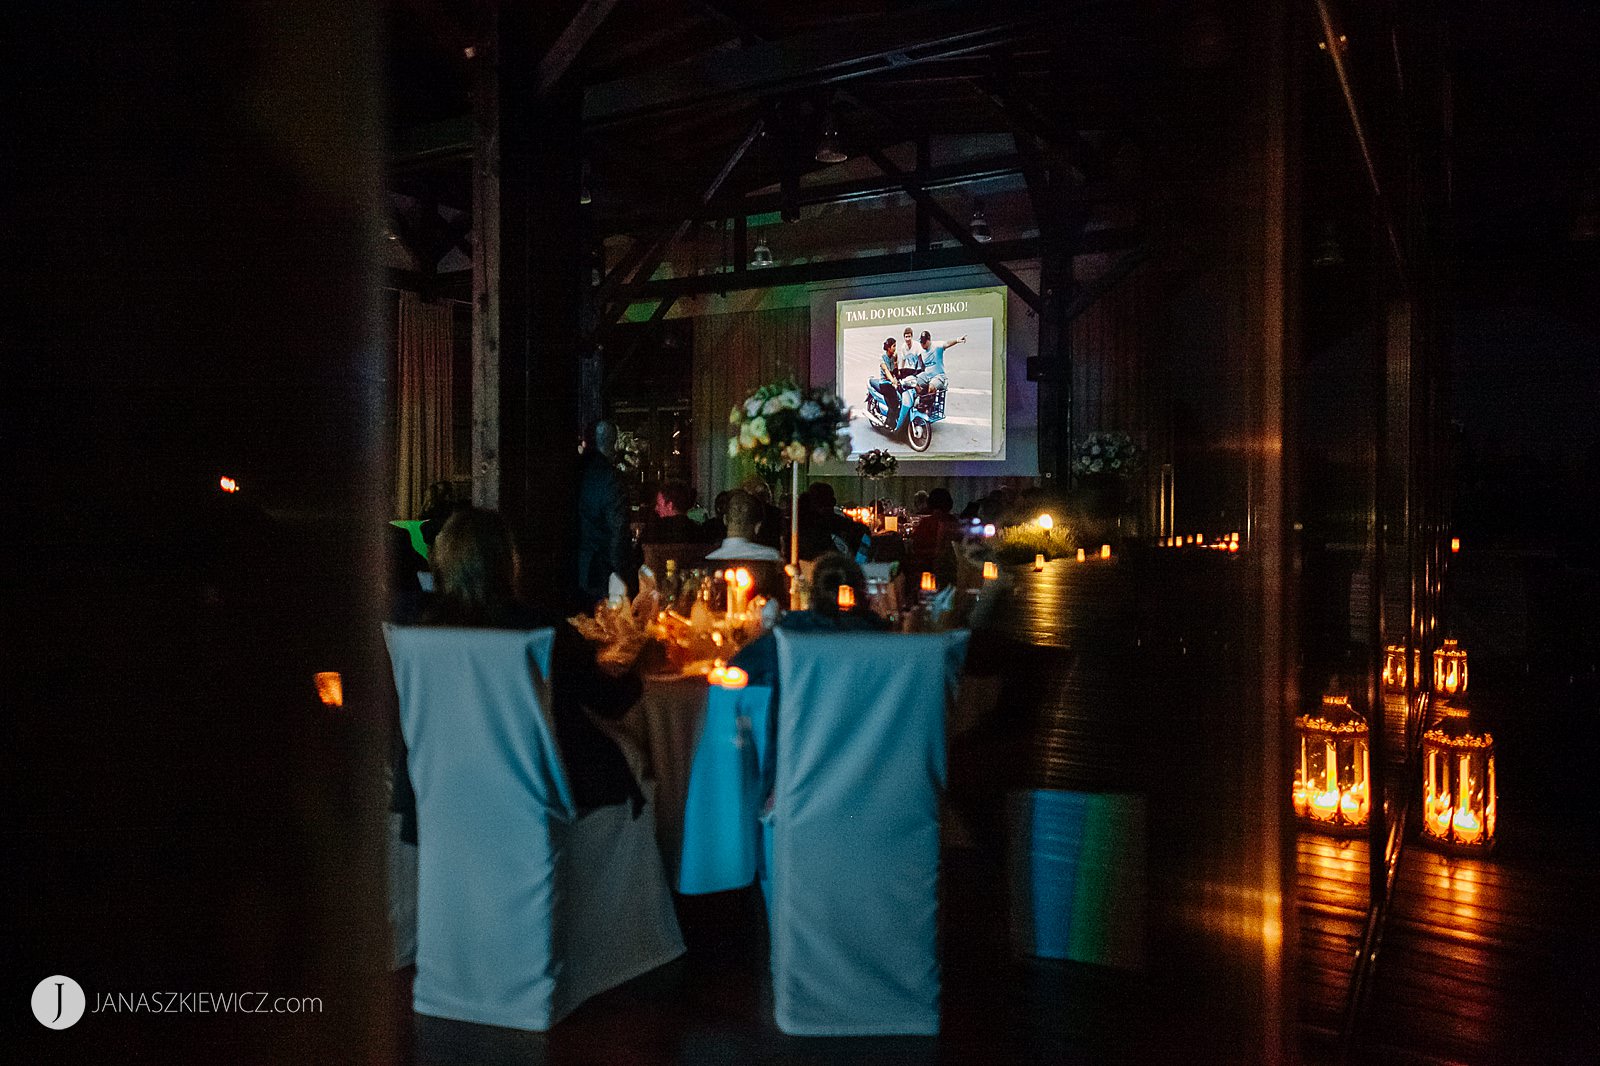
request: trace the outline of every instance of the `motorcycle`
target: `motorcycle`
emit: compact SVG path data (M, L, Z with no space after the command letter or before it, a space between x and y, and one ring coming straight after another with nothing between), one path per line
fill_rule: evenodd
M931 444L932 425L945 417L947 386L942 383L937 390L920 391L911 379L915 372L907 371L902 373L897 384L900 402L894 416L890 416L888 401L879 387L880 380L869 384L865 400L865 409L870 423L880 430L892 434L905 432L907 442L914 452L925 452Z

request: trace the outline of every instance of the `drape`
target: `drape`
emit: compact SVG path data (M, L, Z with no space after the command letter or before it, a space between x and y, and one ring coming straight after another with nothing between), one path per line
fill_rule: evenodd
M395 437L397 451L395 517L401 519L419 518L425 493L432 484L455 474L453 388L453 322L450 302L428 303L412 292L401 292L396 332L398 353L396 388L397 411Z
M701 499L709 501L724 489L733 488L756 472L748 458L729 459L727 452L729 410L764 384L789 376L802 386L810 385L810 312L808 306L705 316L695 321L693 411L696 434L696 477Z

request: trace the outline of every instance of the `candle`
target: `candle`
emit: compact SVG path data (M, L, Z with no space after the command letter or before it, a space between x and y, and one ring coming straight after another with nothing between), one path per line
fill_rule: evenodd
M736 622L741 621L747 613L749 592L753 584L753 577L747 568L741 567L730 572L734 578L730 587L730 619Z
M737 689L744 688L748 682L748 673L737 666L725 666L720 661L713 668L707 676L709 684L729 689Z
M1100 558L1104 560L1109 560L1112 556L1111 546L1108 544L1103 544L1100 553Z
M898 516L894 515L889 515L884 517L884 532L898 532Z
M1086 554L1085 549L1080 547L1076 552L1076 561L1081 563L1086 561Z
M837 598L837 605L842 610L851 610L855 605L855 599L853 588L847 584L842 584L838 587Z
M921 591L925 593L932 593L937 591L937 587L935 577L931 572L924 571L921 576Z
M985 561L983 568L983 578L986 580L992 580L998 577L998 571L997 564L992 561Z
M1459 553L1461 549L1461 540L1458 536L1451 539L1451 544L1450 549L1452 553Z
M1042 572L1045 567L1045 557L1041 552L1035 555L1033 568L1035 572Z
M319 698L324 705L332 707L343 707L342 690L342 678L339 672L328 671L315 673L314 679Z

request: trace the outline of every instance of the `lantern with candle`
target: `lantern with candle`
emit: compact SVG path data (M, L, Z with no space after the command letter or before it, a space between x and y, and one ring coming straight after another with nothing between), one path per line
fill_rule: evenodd
M1324 830L1352 830L1367 823L1369 814L1369 730L1366 720L1351 708L1347 695L1325 695L1318 710L1297 716L1295 726L1298 742L1298 760L1293 788L1293 804L1296 815Z
M1467 690L1468 676L1467 652L1459 646L1456 639L1446 638L1433 655L1433 686L1435 694L1442 697L1453 697L1464 695Z
M1424 792L1423 837L1428 844L1447 850L1484 853L1495 845L1497 792L1493 735L1474 726L1468 709L1456 701L1444 707L1442 721L1423 735Z
M1404 644L1386 645L1382 675L1382 687L1387 692L1403 692L1407 686L1408 676ZM1409 676L1420 683L1421 677L1420 667L1421 661L1421 648L1413 648L1411 669Z

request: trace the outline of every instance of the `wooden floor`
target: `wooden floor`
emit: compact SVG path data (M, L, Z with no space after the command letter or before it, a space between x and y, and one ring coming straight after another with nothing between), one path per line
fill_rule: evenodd
M965 840L942 856L941 952L944 965L943 1033L936 1039L803 1039L784 1037L773 1024L764 914L755 892L678 899L690 954L675 964L593 999L550 1034L527 1034L416 1018L409 1047L416 1063L466 1062L684 1064L1142 1062L1187 1060L1170 1043L1169 1007L1148 978L1105 969L1017 957L1009 948L998 798L1007 786L1139 791L1144 752L1138 723L1091 710L1123 706L1115 687L1127 680L1104 646L1126 621L1105 588L1114 570L1055 568L1019 579L1019 610L1007 620L1001 644L972 648L971 666L990 654L1003 681L1000 716L951 747L951 808L966 826ZM1368 840L1301 831L1296 838L1298 961L1295 986L1306 1063L1442 1064L1600 1063L1600 832L1600 809L1588 788L1600 720L1594 701L1558 705L1509 683L1486 710L1501 747L1502 845L1489 858L1446 858L1412 842L1404 852L1378 959L1347 1057L1340 1054L1352 968L1368 914ZM396 984L397 1006L409 1007L402 976ZM1398 741L1397 719L1385 731Z
M1301 831L1297 839L1297 915L1299 926L1298 998L1301 1026L1310 1059L1324 1059L1336 1049L1342 1028L1353 966L1366 923L1368 908L1369 849L1365 838L1353 838Z

